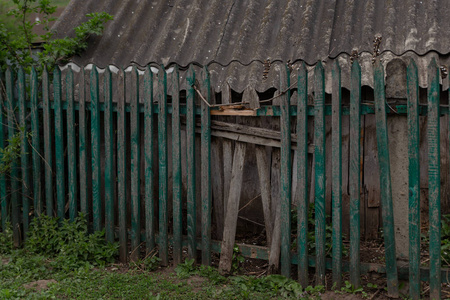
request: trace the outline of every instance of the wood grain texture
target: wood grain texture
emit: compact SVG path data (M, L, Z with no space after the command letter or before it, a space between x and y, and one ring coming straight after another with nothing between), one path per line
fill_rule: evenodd
M155 182L155 178L153 166L154 160L154 140L155 138L154 133L155 129L154 122L153 91L153 74L149 65L145 72L144 83L144 121L145 131L144 135L145 139L144 145L145 149L145 222L145 231L146 251L148 255L155 247L155 213L154 209L155 201L155 195L154 190Z
M105 160L104 174L105 178L104 186L105 190L104 194L105 196L105 236L108 242L114 242L114 227L115 223L114 218L115 192L115 186L116 180L113 167L114 165L114 136L113 111L112 76L110 68L107 67L104 74L104 103L105 107L104 112L104 126Z
M157 98L159 110L158 119L158 144L159 166L159 253L162 265L167 267L168 263L168 195L168 160L167 123L167 75L163 65L158 71L158 91Z
M123 98L118 98L117 110L118 108L117 116L117 164L118 172L117 176L118 186L118 213L119 235L119 258L121 262L126 263L128 254L127 247L127 241L128 243L127 234L127 186L126 182L127 174L127 159L126 142L127 138L126 133L126 113L125 109L126 101L126 73L121 69L121 73L123 77L122 83L123 93Z
M273 220L271 214L271 208L270 169L270 163L267 156L266 147L257 145L255 148L255 152L257 161L257 165L261 192L261 197L263 209L265 229L266 229L267 245L271 245L272 241Z
M235 242L235 238L239 208L240 196L241 192L246 149L246 144L244 143L237 142L234 154L232 173L229 196L227 200L227 209L225 217L225 224L221 249L221 253L219 267L219 272L223 274L228 274L231 270L232 263L233 249Z
M270 245L269 265L268 272L270 274L275 273L279 273L280 269L281 235L281 215L280 186L281 188L280 182L281 174L280 170L281 160L281 154L280 149L272 149L271 154L271 185L270 183L271 191L271 212L273 228L272 233L272 241Z
M211 265L211 220L212 200L211 177L211 122L210 109L203 101L201 107L201 189L202 211L202 265ZM211 104L211 94L210 75L207 67L204 67L203 72L203 78L202 89L205 93L207 102Z
M410 297L415 300L420 299L420 222L420 155L419 151L420 147L419 140L419 96L418 71L415 63L412 59L407 68L407 85L408 107L408 145L409 171L409 287Z
M67 120L67 124L66 128L67 136L68 164L68 188L69 210L69 216L71 221L74 221L78 211L77 206L78 197L77 182L77 177L76 142L75 126L76 122L75 117L74 89L74 83L73 72L70 66L66 76L66 84Z
M297 114L297 149L298 155L296 168L297 168L297 209L297 230L298 268L298 277L299 281L302 286L309 286L308 269L308 246L307 242L308 222L308 206L309 208L308 194L308 117L307 113L308 109L308 75L306 67L303 62L298 71L297 88L298 93Z
M291 268L290 257L291 235L291 193L292 189L291 184L292 173L291 158L291 145L290 112L290 73L288 65L281 68L280 77L280 88L287 91L281 98L281 115L280 119L281 137L281 187L280 191L281 205L281 219L283 220L281 228L281 274L287 277L290 277Z
M349 168L350 208L350 282L356 287L360 287L360 201L360 175L361 171L360 156L361 151L360 147L361 117L360 115L361 111L360 105L361 99L361 69L359 64L356 60L352 65L351 78L350 115L350 145L349 149L350 153L349 158L350 170Z
M324 69L322 63L319 61L315 67L314 80L315 93L314 98L315 111L314 126L314 143L315 147L314 154L315 182L315 228L316 250L316 285L324 285L325 281L325 245L326 241L325 230L326 223L325 222L325 191L326 193L325 184L326 183L325 172L325 111L324 107L325 103L325 88Z
M341 288L342 266L342 124L341 117L342 113L341 104L341 71L338 62L336 61L333 66L332 71L332 255L333 285L336 285L337 290Z
M173 190L173 255L174 265L180 264L182 260L182 187L181 153L181 131L180 118L179 75L178 66L177 65L172 73L172 164L173 172L172 170Z
M93 222L93 228L95 232L101 230L102 218L102 207L101 202L102 202L100 189L101 187L101 161L100 154L101 156L100 145L100 114L99 91L99 81L97 67L93 65L90 75L90 93L91 115L91 155L92 177L92 200Z
M79 107L78 113L79 127L78 133L79 133L78 139L79 151L79 176L80 194L79 192L80 209L84 214L88 214L89 210L88 198L87 193L88 182L87 177L88 170L87 159L87 137L86 139L87 134L86 130L87 126L86 109L86 81L84 67L81 71L81 76L82 80L80 84Z
M26 87L25 76L23 68L19 68L18 73L18 99L19 117L17 126L20 128L21 134L20 160L21 178L20 186L22 198L21 200L22 204L22 223L24 235L24 239L26 239L30 221L29 216L30 211L31 185L29 157L29 144L27 134L28 131L26 117L27 119L27 110L25 101L27 97L26 92Z
M32 146L33 181L34 214L37 216L41 215L43 207L42 198L42 185L41 176L42 172L41 155L40 127L39 117L40 115L38 105L38 96L39 92L38 87L38 77L35 69L33 66L31 73L31 78L30 82L31 88L31 118ZM1 194L1 178L0 180L0 196ZM2 120L0 120L0 124L2 124ZM0 140L2 136L0 132ZM0 143L0 148L2 147ZM0 114L2 113L0 110Z
M440 96L439 73L439 67L434 58L428 67L428 119L427 123L428 145L428 173L429 203L429 217L430 231L429 235L430 241L430 299L441 299L441 208L440 204L441 200L441 179L440 135Z
M54 103L55 125L55 152L56 174L57 215L61 223L65 216L65 198L66 194L65 185L65 171L64 150L65 148L63 136L64 136L64 131L63 116L61 82L61 72L59 68L55 68L53 74Z
M130 155L131 163L130 167L131 177L131 232L130 236L131 240L131 250L130 261L136 261L139 259L140 249L139 250L140 242L140 233L141 229L140 214L140 205L141 207L140 198L140 186L141 188L140 177L141 174L140 169L140 121L139 90L139 75L135 66L133 66L131 71L130 104L130 134L131 150Z
M186 151L187 163L187 224L188 246L188 255L190 259L196 259L196 172L195 168L196 164L195 145L195 91L192 86L195 84L195 74L193 66L191 65L188 71L187 77L186 79L189 86L188 88L186 101L187 105L186 120L186 141L187 147Z
M394 227L393 215L392 192L390 173L390 168L389 145L387 132L386 109L384 75L384 71L380 61L378 59L375 64L374 75L375 114L376 118L377 138L377 144L380 172L380 190L382 205L382 211L384 235L387 278L388 295L391 297L398 297L398 281Z

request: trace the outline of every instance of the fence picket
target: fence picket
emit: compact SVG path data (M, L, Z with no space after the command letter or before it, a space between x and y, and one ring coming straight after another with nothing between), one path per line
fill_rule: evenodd
M130 170L131 174L131 250L130 261L136 261L139 259L140 231L140 125L139 86L139 75L135 66L133 66L131 72L130 78L131 78L130 120L131 162L131 166Z
M121 69L121 73L123 77L122 85L123 89L123 97L118 99L117 110L117 166L118 172L117 176L118 186L118 213L119 235L119 258L121 262L125 263L127 260L127 207L126 203L127 201L126 185L127 171L126 138L126 113L125 109L126 101L126 73Z
M325 213L325 113L324 104L325 100L324 75L324 69L322 64L319 60L315 68L314 79L315 94L314 99L315 110L314 127L314 155L315 177L315 226L316 248L316 285L324 285L325 281L325 244L326 240L325 231L326 226Z
M394 228L392 194L390 171L389 144L388 139L386 115L385 85L384 82L384 69L379 60L375 62L374 77L375 114L376 120L376 129L378 156L380 171L380 191L382 206L382 214L384 234L387 279L388 295L395 298L398 297L398 282Z
M80 195L79 193L80 201L80 209L84 214L88 214L89 208L87 197L87 177L88 171L87 160L86 127L87 127L86 108L86 85L85 70L86 69L82 68L81 73L81 83L79 101L79 141L79 174Z
M428 127L427 131L428 137L428 174L429 206L429 221L430 231L429 236L430 242L429 246L430 258L430 299L441 299L441 226L440 187L441 183L440 168L441 163L440 156L440 96L439 73L439 67L433 57L428 68Z
M146 250L148 255L155 247L155 225L154 227L155 219L154 204L155 200L154 189L155 181L153 168L154 152L154 119L153 96L153 74L149 65L145 72L144 83L144 104L145 110L144 114L145 130L145 202L145 208Z
M50 103L50 97L49 76L48 71L45 66L42 77L42 86L43 108L43 115L44 137L44 147L45 169L45 196L46 210L47 216L53 216L54 205L53 204L54 199L53 194L53 174L52 137L52 128L54 128L52 125L52 117Z
M193 87L195 83L195 74L192 64L188 70L187 79L188 88L186 100L187 105L186 122L187 160L186 158L187 166L187 223L188 245L188 255L190 259L196 259L196 193L195 148L195 91Z
M100 156L101 158L100 147L100 120L99 87L98 71L96 66L92 64L92 69L90 75L90 93L91 115L91 149L92 183L92 199L93 221L93 228L95 232L101 230L101 222L102 218L101 205L101 197L100 193L101 183L101 163Z
M55 152L56 172L57 206L57 215L61 223L65 216L65 175L64 152L64 142L63 115L62 102L61 79L61 72L59 68L55 67L53 74L54 103L55 125Z
M361 172L360 156L361 138L361 109L360 105L361 99L361 68L358 61L354 61L352 65L351 76L350 112L350 129L349 136L350 140L349 151L349 175L350 209L350 281L353 286L358 287L360 286L360 184L361 180L360 176Z
M167 75L163 65L161 66L158 73L158 104L159 108L158 121L158 144L159 148L158 152L159 158L159 251L162 265L167 267L168 263L168 195L168 172L167 125Z
M280 89L287 92L281 97L281 115L280 119L281 137L281 170L280 193L280 199L281 203L280 210L282 222L281 227L281 274L287 277L290 277L291 267L290 258L291 234L291 219L290 215L291 211L291 177L291 139L290 116L290 73L288 65L281 67L280 78Z
M407 68L408 113L408 142L409 164L409 285L410 297L413 299L420 299L420 167L419 163L420 157L419 148L419 96L418 75L417 66L412 59Z
M212 201L211 178L211 124L210 109L208 105L202 101L201 108L201 188L202 210L202 265L211 265L211 210L212 206L211 201ZM203 89L206 94L206 101L211 104L211 96L210 75L207 67L204 67L203 72Z
M14 159L10 165L10 174L11 194L10 198L11 210L11 221L13 229L13 233L14 247L19 247L21 242L19 212L20 212L19 193L18 171L17 164L17 159ZM14 90L14 76L12 71L9 67L6 72L6 89L7 103L8 105L7 109L8 129L8 139L13 139L16 132L17 126L14 111L15 111Z
M77 172L76 168L77 164L76 157L76 142L75 127L76 119L75 121L74 85L73 72L70 66L66 76L66 90L67 112L67 137L68 159L68 181L69 203L69 216L71 221L75 221L74 220L77 214L77 202L78 198L77 187Z
M114 128L113 121L112 82L112 75L109 66L105 69L104 78L104 102L105 106L104 117L105 153L105 225L106 229L105 236L109 242L114 242L114 213L115 191L115 178L113 170L114 158Z
M4 172L0 172L0 198L1 204L0 202L1 214L1 222L2 230L3 232L7 229L6 223L9 217L8 208L8 202L6 186L6 177ZM0 147L2 150L5 146L5 122L4 117L7 110L6 102L4 98L4 94L0 91ZM0 81L2 78L2 73L0 69Z
M342 265L342 149L341 136L342 132L341 127L341 116L342 112L341 105L341 72L337 59L332 67L332 273L333 283L337 289L341 289Z
M30 199L30 192L29 187L31 187L30 173L29 162L29 147L27 134L28 130L26 122L27 109L26 106L26 88L25 75L22 66L18 71L18 96L19 118L19 122L18 126L21 133L20 161L21 177L21 181L19 189L23 190L22 191L22 219L24 235L25 240L27 234L29 225Z
M178 66L175 66L172 75L172 147L173 189L173 253L174 265L179 265L182 261L182 189L181 154L181 139L180 116L179 77L179 73Z
M298 223L297 231L298 235L297 239L298 249L298 276L300 284L305 287L309 285L308 270L308 246L307 242L308 224L308 209L309 205L308 194L308 85L308 73L304 62L303 61L298 71L298 77L297 88L298 92L297 115L297 145L298 149L297 170L297 179L298 183L297 188L297 195L298 199L297 208Z
M30 82L31 86L31 121L32 143L33 179L33 187L34 209L35 216L39 216L42 211L42 194L41 171L41 159L40 152L41 154L40 143L39 116L38 99L38 79L36 71L34 66L31 71L31 78Z

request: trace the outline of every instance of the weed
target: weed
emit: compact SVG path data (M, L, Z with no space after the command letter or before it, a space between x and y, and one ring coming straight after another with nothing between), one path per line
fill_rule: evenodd
M245 259L241 254L239 247L236 244L233 248L232 262L231 271L233 273L237 273L241 264L245 261Z
M175 269L175 271L178 277L181 278L186 278L192 275L196 270L195 264L195 260L193 259L186 259L184 263L183 264L179 264Z
M6 222L6 227L2 233L0 233L0 254L10 254L13 249L13 237L12 226L10 222Z
M55 258L55 267L71 270L81 267L98 266L103 266L114 261L118 248L117 244L109 243L104 240L104 231L99 231L89 234L86 217L82 213L73 221L63 220L60 228L58 226L58 219L43 215L34 219L30 225L27 242L25 247L31 253L47 255L51 257Z
M140 259L135 262L131 262L130 264L130 268L135 269L137 269L141 271L154 271L158 269L160 264L161 259L160 258L156 256L156 251L153 255L149 255L146 257L142 259Z
M348 281L346 281L344 282L345 286L343 287L341 287L341 289L340 293L355 294L353 295L360 294L364 298L368 298L368 294L364 291L363 287L361 287L357 288Z

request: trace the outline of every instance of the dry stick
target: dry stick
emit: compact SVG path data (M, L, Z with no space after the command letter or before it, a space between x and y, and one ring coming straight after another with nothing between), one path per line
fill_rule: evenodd
M261 194L258 195L247 202L244 206L239 209L239 212L248 206L255 200L261 196Z

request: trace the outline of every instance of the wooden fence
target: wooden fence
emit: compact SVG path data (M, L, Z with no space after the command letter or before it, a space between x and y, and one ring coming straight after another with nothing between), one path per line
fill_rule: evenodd
M119 70L120 82L114 81L112 72L107 67L100 85L98 71L94 65L86 83L83 68L81 79L75 84L73 71L69 68L63 79L59 67L50 75L45 69L40 76L34 69L30 73L6 71L0 102L0 149L19 133L22 140L21 156L13 162L10 172L0 174L1 219L2 229L11 219L16 247L25 238L31 218L43 213L73 220L79 210L89 215L93 230L105 229L107 241L119 240L121 260L126 261L129 251L132 259L138 259L140 242L145 242L146 251L151 251L157 244L162 266L169 264L169 245L175 265L183 261L182 248L187 247L188 258L196 258L197 250L201 250L201 264L211 265L211 252L221 252L220 270L230 270L235 236L246 144L236 137L233 163L229 162L231 180L229 194L225 200L223 241L211 241L212 207L211 115L224 115L237 113L225 105L211 105L213 97L207 67L197 79L192 65L186 75L186 94L179 93L181 81L177 66L170 75L161 67L156 76L149 66L141 77L133 66L130 73ZM279 105L239 110L239 116L279 116L281 132L280 196L279 225L269 229L273 239L280 238L281 274L291 276L291 264L298 265L298 279L303 286L308 286L308 267L315 267L316 284L324 284L326 269L332 269L333 281L340 287L343 272L349 272L351 284L360 286L360 274L371 271L386 273L389 296L398 296L398 279L409 276L411 298L420 299L420 280L430 281L431 298L440 299L441 281L448 281L448 270L441 270L440 161L440 114L448 114L448 106L440 106L439 68L433 59L428 69L428 105L419 104L418 71L413 60L407 70L408 105L396 105L395 111L408 115L409 194L409 267L397 267L394 230L387 119L392 107L386 105L383 67L378 60L374 65L374 105L361 103L361 70L357 60L352 64L350 106L342 106L340 69L337 63L332 68L332 105L325 104L325 78L323 65L318 61L314 71L314 105L308 105L308 72L304 64L299 68L296 81L292 83L289 67L281 70ZM361 115L375 114L380 177L380 189L386 262L385 266L360 262ZM420 267L420 206L419 115L427 115L428 129L430 268ZM350 213L350 261L342 261L342 115L349 115L350 128L349 167ZM325 115L332 117L332 258L327 258L325 246L326 216ZM308 256L308 133L314 131L313 160L316 256ZM239 244L242 255L254 258L269 259L269 247ZM297 205L297 251L291 251L291 206ZM197 216L196 189L200 189L201 216ZM294 166L291 157L292 143L296 143L297 159ZM196 122L200 118L200 148L196 141ZM292 195L292 174L296 174L297 193ZM182 177L182 157L186 157L186 175ZM197 151L200 151L200 170L196 169ZM308 117L314 119L313 128L308 129ZM297 128L291 130L291 121L294 117ZM257 159L264 159L261 151L257 151ZM296 141L292 140L291 131L296 131ZM196 230L198 217L202 228ZM167 92L168 79L172 90ZM182 133L186 135L182 148ZM295 98L290 96L296 88ZM169 198L169 185L173 189ZM173 208L169 212L169 200ZM199 171L201 180L196 180ZM169 225L173 233L169 236ZM183 186L187 189L184 197Z

